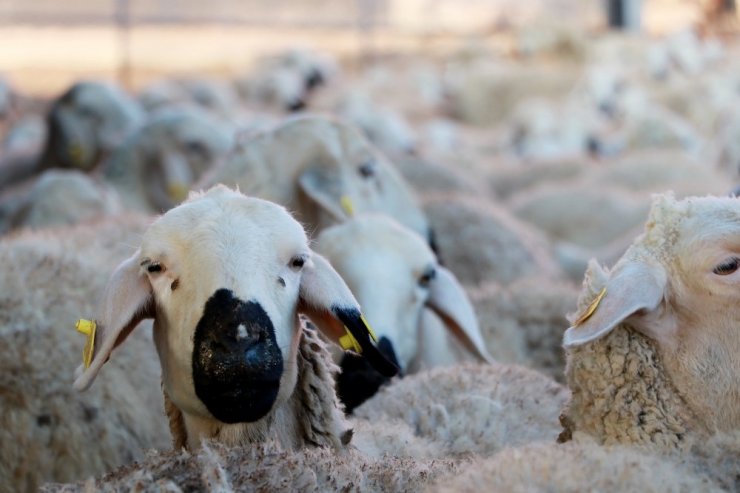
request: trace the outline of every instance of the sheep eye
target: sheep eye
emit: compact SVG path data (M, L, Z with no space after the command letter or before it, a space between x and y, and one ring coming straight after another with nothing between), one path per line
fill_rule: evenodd
M436 275L436 271L433 267L429 267L420 277L418 281L419 286L426 288L429 286Z
M161 264L157 262L153 263L152 263L147 266L147 271L151 273L158 272L162 272L163 268Z
M292 258L290 262L290 265L292 268L297 270L303 267L306 261L306 257L301 255L302 256L297 256Z
M363 178L369 178L375 175L376 164L374 160L370 159L359 166L358 170L360 174Z
M718 275L728 275L734 273L738 268L740 264L740 258L736 257L733 257L716 266L713 270L714 273Z
M191 154L196 154L205 156L207 153L205 146L201 142L193 141L188 141L185 144L186 153L187 152Z

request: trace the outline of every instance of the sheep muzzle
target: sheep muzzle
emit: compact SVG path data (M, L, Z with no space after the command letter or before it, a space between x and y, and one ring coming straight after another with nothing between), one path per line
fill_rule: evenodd
M277 343L273 325L268 315L257 301L244 301L237 298L228 289L218 289L206 303L203 315L196 326L192 362L194 388L197 396L216 419L225 423L252 422L264 417L271 409L277 397L283 369L283 358Z

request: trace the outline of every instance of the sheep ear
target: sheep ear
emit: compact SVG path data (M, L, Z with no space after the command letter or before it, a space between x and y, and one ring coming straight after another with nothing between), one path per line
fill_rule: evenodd
M360 311L360 307L347 285L324 257L314 253L303 269L300 287L300 297L298 310L308 316L327 338L347 349L352 349L356 352L363 354L371 365L384 376L394 376L399 369L382 355L373 342L376 338Z
M140 321L146 318L153 318L155 313L151 286L147 277L140 272L138 253L121 263L113 273L104 291L101 303L100 317L96 322L95 336L89 366L85 367L84 363L78 368L74 388L80 391L86 390L93 382L104 363L108 360L113 349L122 343Z
M326 212L330 214L333 219L338 222L344 222L352 215L352 211L349 211L341 206L342 198L333 194L332 191L339 193L341 189L339 181L339 177L336 172L319 165L316 165L304 171L300 176L298 182L301 189L306 196L320 207Z
M667 317L656 317L656 310L664 299L667 282L666 274L661 267L642 262L632 261L617 267L601 292L581 314L574 318L573 324L564 334L563 343L565 347L578 346L603 337L621 323L628 320L639 330L654 339L659 339L668 333L670 324Z
M483 361L491 363L495 360L487 351L474 310L463 289L453 274L446 268L438 266L436 270L436 274L430 285L430 295L426 303L443 321L447 329L470 351Z

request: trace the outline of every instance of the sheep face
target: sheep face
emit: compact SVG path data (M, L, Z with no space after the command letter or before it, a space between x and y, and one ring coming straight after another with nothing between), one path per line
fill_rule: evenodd
M171 210L150 226L137 253L122 264L113 275L104 295L100 332L91 364L74 384L81 389L88 386L115 346L120 343L142 318L154 318L154 339L160 357L164 387L171 400L184 414L226 423L254 422L288 399L295 387L299 305L332 340L344 335L343 324L349 328L361 346L374 350L360 315L359 307L346 286L325 260L310 251L304 230L281 206L265 201L247 197L223 187L218 187Z
M91 169L97 162L101 154L112 150L143 118L143 113L133 100L129 99L123 92L114 87L94 82L81 82L73 86L55 102L48 116L48 137L43 159L51 165L69 168Z
M375 214L367 214L324 230L317 239L316 250L326 257L343 277L362 305L367 318L376 330L381 342L380 348L390 358L395 358L401 369L407 369L418 355L420 343L419 327L425 310L432 310L440 316L446 329L482 361L492 361L485 347L473 309L462 288L450 271L439 265L436 257L422 237L388 217ZM341 363L342 371L338 381L338 390L348 412L372 395L385 380L354 355L346 355ZM444 341L424 341L424 345L436 347ZM435 361L425 361L425 366L434 366Z
M676 202L670 195L656 198L644 235L638 238L610 273L603 296L591 315L577 322L566 332L564 340L566 347L584 344L602 337L623 322L648 336L656 344L664 366L677 390L692 410L711 431L737 429L740 425L740 312L740 203L736 198L695 197Z

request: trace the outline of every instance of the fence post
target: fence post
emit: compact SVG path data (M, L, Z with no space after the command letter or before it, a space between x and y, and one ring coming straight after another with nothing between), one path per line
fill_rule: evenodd
M115 0L115 8L114 19L116 24L118 41L118 79L120 84L125 88L129 90L133 89L132 71L130 42L131 42L130 30L131 26L130 7L130 0Z

